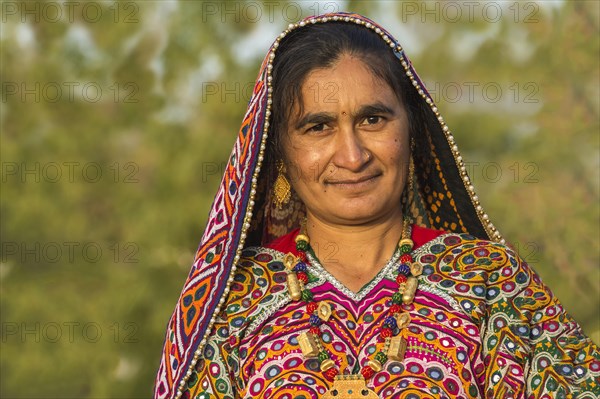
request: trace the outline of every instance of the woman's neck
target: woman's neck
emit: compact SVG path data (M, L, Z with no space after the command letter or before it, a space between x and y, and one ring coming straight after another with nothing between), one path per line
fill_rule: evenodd
M395 251L402 233L403 223L401 212L397 212L381 222L358 226L334 224L328 223L309 213L306 228L307 232L310 238L310 244L323 267L337 279L353 292L357 292L365 285L371 281L389 260Z

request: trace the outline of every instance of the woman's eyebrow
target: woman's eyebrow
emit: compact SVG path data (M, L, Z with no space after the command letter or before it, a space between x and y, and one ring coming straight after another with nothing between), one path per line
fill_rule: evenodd
M318 112L316 113L309 113L305 115L296 123L295 128L296 130L300 129L308 124L316 124L327 123L332 121L336 119L336 115L332 113L322 112Z
M385 114L394 115L395 113L393 109L385 104L380 102L376 102L376 103L364 105L360 107L356 113L353 113L354 118L362 118L367 116L381 114Z

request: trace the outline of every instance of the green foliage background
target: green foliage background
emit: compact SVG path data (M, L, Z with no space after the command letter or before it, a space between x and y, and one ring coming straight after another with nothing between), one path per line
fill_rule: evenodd
M422 78L433 88L441 111L455 135L486 210L500 230L537 271L594 340L600 342L599 195L599 3L595 1L561 2L499 2L503 16L496 20L492 8L483 13L485 2L479 2L470 17L464 4L460 18L442 2L266 2L206 2L170 1L97 2L83 14L84 0L60 20L44 1L2 2L1 73L2 78L1 129L2 184L1 195L1 343L0 395L4 398L149 398L162 346L165 327L190 266L211 203L261 61L275 35L300 16L345 9L360 12L383 24L402 42ZM62 175L55 180L55 164L61 167ZM82 89L88 83L95 85L85 93ZM57 98L54 83L63 90ZM83 249L102 249L101 255ZM94 89L103 89L98 101ZM470 100L468 83L475 89ZM75 85L72 98L67 85ZM94 181L99 166L102 177ZM23 15L23 6L34 12Z

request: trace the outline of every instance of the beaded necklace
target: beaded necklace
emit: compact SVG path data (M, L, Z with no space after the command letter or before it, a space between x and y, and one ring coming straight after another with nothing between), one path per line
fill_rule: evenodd
M414 261L411 254L414 244L410 238L411 230L409 219L405 217L401 236L394 257L399 256L399 265L396 271L397 292L393 294L388 316L385 318L379 333L380 341L383 341L383 348L360 370L360 374L341 375L330 353L323 347L321 325L328 322L332 314L332 306L324 300L318 303L314 301L312 292L305 285L317 279L308 269L309 258L307 254L316 259L307 234L301 231L295 239L297 251L301 254L297 257L290 253L283 258L287 273L287 285L292 300L306 302L306 312L310 315L309 322L311 326L308 330L298 335L298 342L305 358L317 358L321 372L326 379L335 382L332 388L324 397L351 397L352 392L361 393L359 397L374 398L378 397L374 392L366 387L366 382L382 369L387 360L403 361L407 345L403 332L410 323L410 314L404 311L402 305L412 304L418 284L417 278L422 272L422 265Z

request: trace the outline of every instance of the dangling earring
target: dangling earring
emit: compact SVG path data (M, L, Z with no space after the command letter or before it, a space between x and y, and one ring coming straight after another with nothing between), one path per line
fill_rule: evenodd
M278 160L277 163L278 176L277 177L274 184L273 201L277 208L281 209L283 205L288 203L291 197L291 188L290 184L285 176L286 169L284 164L282 160Z
M404 212L407 216L411 207L411 203L414 199L415 177L414 165L413 156L413 151L415 146L414 139L411 138L410 143L410 151L408 165L408 175L403 194L402 202L404 206Z
M409 162L409 166L408 187L410 195L414 194L415 176L414 158L413 155L415 148L415 142L413 137L411 137L410 140L410 151Z
M413 194L414 192L414 183L415 185L414 178L415 180L414 171L414 165L412 153L409 159L408 185L408 191L410 194L409 196Z

